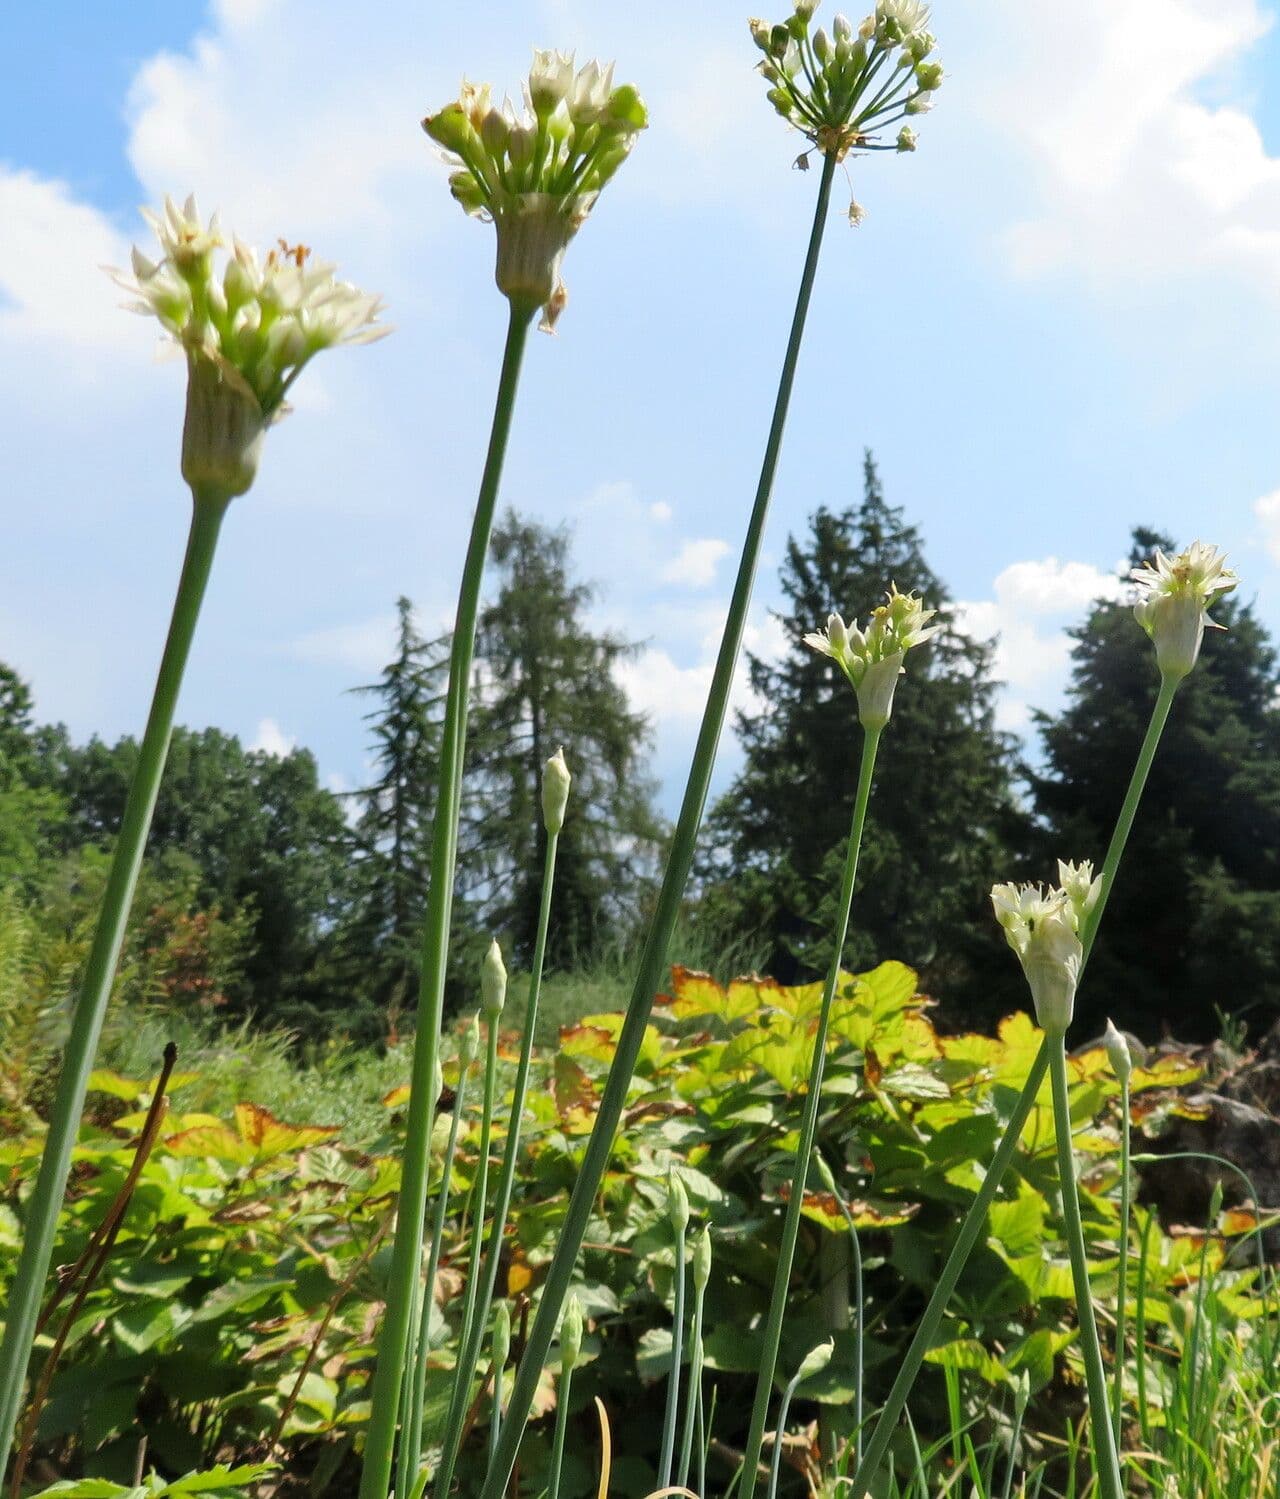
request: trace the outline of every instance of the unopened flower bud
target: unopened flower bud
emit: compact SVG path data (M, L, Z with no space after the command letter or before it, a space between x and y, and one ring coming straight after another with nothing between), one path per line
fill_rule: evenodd
M687 1193L679 1177L672 1170L668 1176L668 1215L673 1228L679 1233L683 1233L689 1224L690 1208Z
M908 125L903 125L898 134L896 143L898 152L913 152L917 149L918 139L915 132Z
M820 27L815 33L812 40L813 50L816 58L823 64L827 61L832 51L832 44L825 30Z
M545 827L549 834L559 834L563 827L568 797L572 778L564 758L563 746L545 762L543 771L541 799Z
M916 81L919 88L927 92L936 91L941 85L944 75L941 63L935 62L921 62L916 65Z
M830 1363L834 1352L834 1339L829 1338L824 1342L818 1345L807 1354L799 1368L796 1379L797 1385L815 1377L826 1369Z
M1113 1072L1122 1085L1128 1083L1132 1070L1132 1059L1127 1040L1108 1018L1104 1035L1104 1046Z
M561 1323L559 1337L561 1373L565 1376L575 1367L580 1358L584 1327L583 1313L577 1294L572 1291L567 1300Z
M843 13L837 13L832 21L833 34L837 42L848 40L852 37L852 27L848 18Z
M481 965L481 1010L490 1022L494 1021L501 1015L505 1002L507 982L507 973L498 942L493 939Z
M467 1028L463 1033L459 1047L459 1062L461 1071L465 1072L474 1062L479 1053L481 1037L479 1015L475 1014Z
M495 1311L492 1335L492 1353L494 1368L499 1371L505 1368L510 1352L512 1329L510 1310L506 1301L498 1303Z
M695 1289L704 1292L709 1282L712 1265L712 1242L709 1226L704 1226L695 1244L693 1258L693 1277Z
M1224 1198L1223 1182L1219 1179L1214 1182L1211 1194L1208 1215L1208 1220L1211 1225L1215 1225L1222 1209Z
M791 42L791 35L787 25L777 24L771 28L769 50L774 57L780 59L784 57Z

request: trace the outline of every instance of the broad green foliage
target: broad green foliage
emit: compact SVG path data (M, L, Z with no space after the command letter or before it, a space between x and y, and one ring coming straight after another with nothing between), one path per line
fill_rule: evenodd
M62 1469L129 1483L140 1435L158 1471L174 1476L218 1462L273 1459L316 1493L345 1493L367 1415L367 1382L388 1254L384 1234L397 1191L404 1088L386 1094L382 1135L354 1143L325 1125L288 1123L248 1098L224 1114L189 1109L202 1079L180 1070L169 1083L172 1106L105 1270L76 1319L39 1428L39 1447ZM715 1257L706 1306L706 1365L729 1442L753 1372L753 1322L764 1310L820 990L753 977L726 985L679 967L646 1035L618 1142L580 1261L579 1297L589 1324L569 1415L594 1442L591 1396L601 1395L634 1472L615 1475L617 1492L644 1491L671 1350L672 1254L666 1176L673 1161L699 1223L711 1223ZM819 1140L858 1226L866 1266L869 1399L891 1371L1040 1040L1026 1015L1008 1017L995 1036L938 1034L911 970L896 962L841 978ZM988 1238L964 1279L913 1411L924 1428L945 1424L942 1373L959 1370L968 1413L989 1421L1025 1369L1042 1429L1057 1430L1078 1405L1070 1274L1057 1215L1048 1094L1029 1122L1015 1171L990 1215ZM516 1329L550 1257L621 1019L609 1011L563 1028L557 1047L539 1053L499 1295L512 1298ZM810 1183L784 1340L784 1371L831 1331L836 1357L802 1395L829 1403L827 1417L846 1424L854 1374L845 1277L834 1300L820 1273L848 1232L836 1201ZM1215 1236L1150 1232L1146 1257L1148 1338L1175 1355L1187 1330L1186 1295L1209 1270L1214 1313L1227 1328L1253 1316L1249 1271L1225 1267L1225 1240L1252 1227L1250 1214L1224 1212ZM124 1181L154 1084L97 1072L55 1260L73 1263ZM1115 1300L1117 1087L1100 1047L1072 1058L1071 1097L1098 1301ZM477 1121L469 1109L454 1176L427 1390L427 1439L444 1417L465 1266L461 1213L476 1170ZM1135 1117L1155 1131L1198 1073L1176 1053L1134 1072ZM35 1131L0 1144L0 1169L12 1185L30 1180L41 1141ZM14 1196L0 1213L0 1273L8 1279L20 1230ZM526 1462L532 1476L546 1459L550 1423L532 1429ZM585 1491L590 1465L571 1459L562 1492ZM1164 1398L1156 1354L1147 1398L1158 1423ZM464 1452L462 1481L470 1483L479 1442ZM504 1034L501 1053L509 1069L518 1038ZM439 1161L447 1120L439 1118L433 1155ZM538 1414L555 1405L548 1376Z

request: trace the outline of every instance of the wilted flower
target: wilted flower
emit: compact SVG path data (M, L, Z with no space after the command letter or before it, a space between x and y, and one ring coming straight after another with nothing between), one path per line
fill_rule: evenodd
M927 625L937 611L924 608L923 601L913 594L901 594L892 586L885 603L874 610L865 632L847 625L837 612L829 616L826 630L805 635L804 644L836 661L857 692L860 721L866 730L880 730L888 723L892 709L893 697L907 651L936 634L940 627Z
M543 771L541 796L544 824L549 834L557 834L562 830L572 777L565 762L563 746L545 762Z
M490 1021L494 1021L501 1015L505 1002L507 982L507 973L498 942L493 939L481 964L481 1010Z
M256 251L231 236L231 251L220 276L214 256L227 245L216 213L205 226L192 195L181 208L166 197L163 214L143 210L159 241L163 256L154 262L134 247L131 274L113 271L116 282L134 295L130 310L154 315L187 356L189 380L182 458L182 474L193 487L209 488L227 500L246 491L255 476L265 427L285 411L285 396L302 369L319 350L339 345L372 342L391 330L377 322L381 300L335 278L333 265L311 261L309 249L280 242L261 262Z
M916 135L907 128L889 142L877 135L907 117L925 112L944 75L940 64L928 60L935 42L928 30L929 8L919 0L882 0L855 31L844 15L835 15L830 36L822 27L810 34L810 22L816 5L810 0L798 0L789 21L772 26L758 19L750 22L752 38L765 56L757 67L770 86L768 96L777 111L827 155L841 161L851 149L911 151L916 147Z
M1235 589L1239 579L1226 565L1226 556L1211 545L1197 541L1171 559L1157 548L1154 563L1132 570L1130 575L1142 593L1134 609L1135 617L1153 640L1161 675L1176 680L1186 676L1197 662L1205 627L1223 628L1209 619L1207 611L1217 595Z
M492 101L490 88L464 82L458 99L422 121L425 132L445 149L455 170L449 180L453 196L468 213L492 219L498 234L496 278L499 289L518 306L543 308L542 328L550 330L567 300L559 268L569 242L588 216L600 192L629 153L639 131L647 125L647 111L634 86L613 84L613 66L591 61L575 73L573 55L536 49L519 115L508 99L499 109Z
M1070 893L1057 886L1046 890L1031 884L1019 886L1008 883L993 886L990 896L996 917L1011 948L1017 953L1032 994L1038 1022L1046 1031L1065 1032L1071 1021L1076 989L1083 960L1083 949L1079 934L1081 916Z

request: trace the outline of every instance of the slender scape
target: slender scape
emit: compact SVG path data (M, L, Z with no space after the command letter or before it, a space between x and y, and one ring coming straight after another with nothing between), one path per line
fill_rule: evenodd
M371 1412L359 1492L360 1499L385 1499L390 1487L400 1391L408 1349L414 1286L419 1275L428 1180L434 1069L438 1052L454 882L464 743L479 596L526 339L536 307L513 299L488 449L463 573L454 632L441 754L440 790L433 829L430 885L424 922L424 946L402 1180L385 1318L373 1381Z
M7 1302L4 1336L0 1348L0 1448L6 1463L18 1414L44 1285L54 1247L57 1220L63 1201L78 1127L170 744L175 709L228 500L221 492L195 487L190 531L167 638L135 772L128 795L93 943L74 1011L38 1177L25 1213L22 1247Z
M507 1404L507 1418L479 1499L501 1499L509 1479L602 1176L605 1171L656 992L662 976L691 864L750 602L803 332L814 282L835 169L834 159L824 157L812 228L758 486L698 740L658 900L613 1061L538 1308ZM371 1490L360 1499L383 1499Z

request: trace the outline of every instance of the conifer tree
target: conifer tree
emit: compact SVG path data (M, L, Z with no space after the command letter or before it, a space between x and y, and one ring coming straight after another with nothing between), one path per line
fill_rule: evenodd
M1099 1033L1108 1014L1146 1039L1168 1030L1179 1039L1207 1039L1218 1032L1220 1011L1262 1027L1280 1013L1280 675L1275 652L1251 605L1232 595L1215 606L1214 616L1227 630L1207 632L1200 661L1177 693L1076 1008L1081 1035ZM1159 681L1150 644L1125 601L1097 603L1074 636L1073 671L1066 709L1055 718L1039 714L1046 765L1032 782L1036 807L1048 827L1046 859L1054 852L1100 860L1141 741ZM1149 528L1136 528L1130 566L1149 560L1155 547L1176 552L1168 538Z
M499 936L518 963L530 960L536 931L546 839L540 804L541 773L546 759L563 745L574 783L560 839L548 950L550 965L588 960L609 943L625 936L647 889L662 828L651 805L653 788L645 767L649 731L644 717L631 710L616 669L636 647L615 635L591 630L586 615L595 590L572 577L569 535L508 512L495 530L491 552L497 587L482 611L479 621L473 751L467 774L459 869L479 930Z
M703 839L704 913L717 927L754 929L765 942L770 970L789 979L824 966L827 904L835 895L854 795L860 740L846 682L801 641L836 609L848 621L863 621L892 582L938 608L942 631L914 656L877 764L874 812L867 825L846 960L857 966L895 957L925 970L926 981L971 1022L976 1002L988 1015L1017 993L1004 979L985 906L990 884L1009 870L1009 849L1023 822L1013 796L1014 744L995 728L991 644L971 640L955 623L944 586L927 562L920 533L885 498L871 451L864 456L862 501L843 510L817 509L803 538L789 537L781 573L785 648L778 659L749 655L750 682L757 705L737 715L745 766L715 810Z

